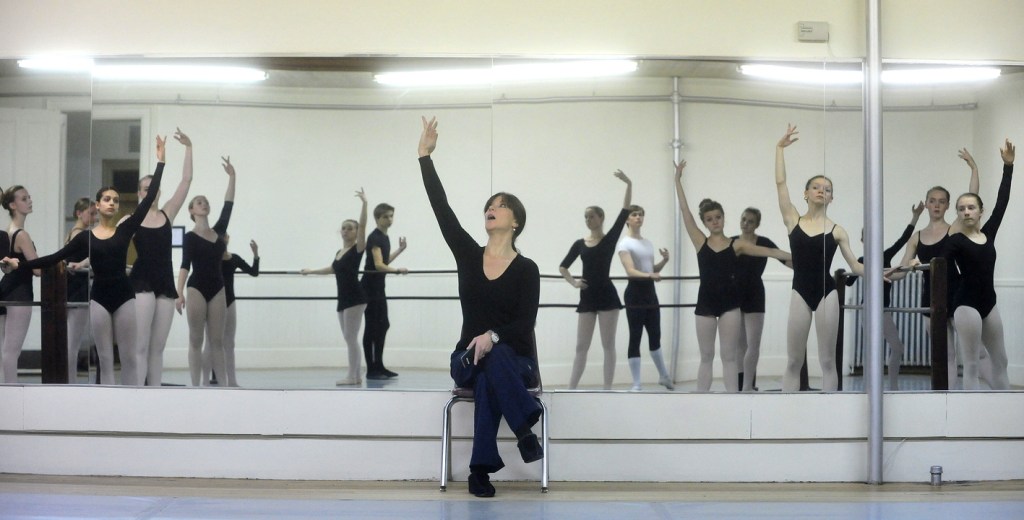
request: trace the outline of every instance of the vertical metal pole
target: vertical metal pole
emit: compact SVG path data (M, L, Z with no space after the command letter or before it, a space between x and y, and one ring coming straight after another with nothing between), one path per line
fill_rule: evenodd
M679 88L679 77L673 77L673 89L671 97L673 114L673 139L671 143L673 150L673 159L674 163L680 162L682 143L680 136L680 108L682 97ZM672 310L672 348L670 373L672 380L676 381L679 353L681 308L675 306ZM681 264L682 222L677 199L673 209L674 219L674 241L675 245L673 253L673 275L681 276ZM677 305L681 303L681 280L675 280L673 284L673 303Z
M865 246L865 300L867 352L868 356L867 391L870 412L868 440L868 484L882 484L883 440L883 384L882 369L883 363L882 298L883 284L881 279L883 270L882 245L883 224L882 155L881 53L880 44L880 0L867 0L867 55L864 72L865 162L864 184Z

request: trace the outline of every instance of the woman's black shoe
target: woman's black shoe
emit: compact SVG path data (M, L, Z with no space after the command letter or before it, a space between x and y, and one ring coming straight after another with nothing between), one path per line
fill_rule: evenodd
M487 498L495 496L495 489L489 480L489 475L486 473L470 473L468 480L468 488L470 493L477 497Z
M538 439L537 435L533 433L529 433L518 441L517 445L523 460L526 463L530 463L542 459L544 455L543 453L543 449Z

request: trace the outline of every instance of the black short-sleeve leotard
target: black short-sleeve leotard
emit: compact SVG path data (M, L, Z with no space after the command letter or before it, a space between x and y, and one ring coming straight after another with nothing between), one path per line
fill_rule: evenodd
M170 220L164 211L160 210L166 220L162 226L155 228L140 226L133 239L136 248L137 256L129 276L136 293L147 292L153 292L157 297L178 298L174 280L172 256L172 228Z
M574 242L560 266L568 269L578 256L582 260L582 278L588 286L580 291L580 298L576 312L581 313L621 309L623 306L609 274L616 246L630 211L623 208L609 232L594 246L588 247L583 238Z
M243 258L236 254L231 254L230 258L222 260L222 275L224 280L224 284L226 300L226 305L230 306L236 299L234 288L234 273L238 270L255 277L259 276L260 257L255 257L252 265L248 264Z
M213 229L218 237L212 242L191 231L184 235L181 269L188 270L192 267L192 272L187 281L187 287L197 289L207 301L211 301L224 286L224 279L221 265L226 248L223 236L226 232L233 206L233 201L225 201L221 214Z
M389 237L379 229L376 229L367 236L365 249L366 257L364 269L364 273L360 281L364 292L367 298L375 300L383 299L385 296L385 283L386 273L382 272L378 273L374 261L372 251L374 247L380 248L383 262L386 265L390 263L390 258L391 246Z
M729 311L740 307L740 301L737 278L738 268L738 258L733 247L734 240L730 240L728 247L718 252L712 250L706 240L697 253L698 266L700 278L697 301L694 314L700 316L709 316L718 317Z
M739 293L741 313L764 313L766 308L766 292L762 277L769 258L747 255L741 255L738 259L737 286ZM775 249L779 248L772 240L762 236L756 236L755 245ZM730 237L735 240L741 238L738 236Z
M52 254L22 264L22 269L31 269L51 266L59 261L78 256L85 252L89 256L94 278L90 299L101 305L111 314L118 310L124 303L135 298L135 293L126 272L126 256L130 242L156 197L165 163L158 163L147 194L129 218L117 226L113 235L106 239L98 239L92 231L79 233L60 250Z
M18 269L5 274L0 281L0 300L13 301L32 301L34 298L33 281L33 275L32 271L23 269ZM15 244L18 236L23 230L18 228L10 237L10 251L8 257L19 259L19 265L27 261L24 253L20 252L14 251Z
M836 289L835 282L829 272L838 245L834 236L835 225L826 233L808 236L800 226L798 218L797 224L789 235L790 246L794 271L792 289L797 292L811 310L816 310L822 299Z
M463 320L460 337L453 352L460 352L467 347L471 339L490 330L498 334L502 343L507 344L520 356L534 356L533 334L539 302L540 280L538 267L533 261L519 254L513 259L502 275L492 281L487 278L483 270L484 249L463 229L448 202L442 185L430 157L426 156L419 159L424 185L432 208L445 241L452 252L457 263L459 294Z
M331 267L335 277L337 292L337 313L353 306L367 303L367 296L357 278L363 252L357 251L355 246L352 246L332 262Z
M994 287L994 269L996 260L995 239L1008 202L1013 168L1012 164L1004 164L1003 173L994 210L980 231L988 238L984 244L975 243L962 233L957 233L950 236L947 244L946 257L957 263L961 276L961 282L953 298L953 311L960 305L975 308L983 319L987 317L996 304L996 293Z
M914 226L908 225L902 234L893 245L886 249L883 253L883 268L890 268L892 260L895 256L903 247L908 242L914 231ZM883 280L883 307L888 308L891 304L892 283ZM847 279L846 286L852 286L858 279L858 277L851 277ZM865 257L859 257L858 261L863 263Z

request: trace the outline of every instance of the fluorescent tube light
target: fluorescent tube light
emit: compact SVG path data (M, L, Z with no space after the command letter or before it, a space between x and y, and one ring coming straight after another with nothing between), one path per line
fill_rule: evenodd
M94 66L92 73L94 79L101 80L159 81L168 82L203 82L226 83L244 83L262 81L267 78L267 73L261 70L243 67L220 66L182 65L104 65Z
M637 61L627 60L589 60L587 61L557 61L537 63L498 65L484 69L458 69L396 72L376 74L373 79L379 84L393 86L425 86L486 85L498 82L546 80L595 77L626 74L635 71L638 66Z
M94 64L93 58L77 56L48 56L23 59L17 62L19 67L28 69L37 70L67 72L88 72L93 68Z
M1000 76L1000 69L992 67L947 67L945 68L923 68L884 70L881 74L881 82L889 84L907 84L924 85L969 82L994 79ZM739 70L742 74L767 79L799 83L836 85L845 84L860 84L863 80L863 72L853 70L833 70L773 65L742 65Z

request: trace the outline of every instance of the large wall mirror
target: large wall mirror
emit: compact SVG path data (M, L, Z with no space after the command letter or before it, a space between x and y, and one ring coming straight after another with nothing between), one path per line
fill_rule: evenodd
M250 239L258 242L262 273L258 278L235 273L237 320L235 355L239 386L251 388L331 388L346 375L347 355L336 310L334 277L298 274L303 269L329 266L342 243L341 222L359 217L358 189L365 189L369 205L368 231L374 229L373 208L382 201L395 207L390 237L394 249L404 236L409 247L393 262L413 274L386 277L391 319L383 359L400 377L362 383L367 388L448 389L447 358L458 336L459 312L457 290L452 261L426 200L415 159L421 116L438 117L440 138L434 160L462 226L483 242L482 205L495 190L516 193L525 203L530 221L517 246L538 264L544 277L537 334L546 387L567 388L576 354L577 313L578 292L557 274L571 243L589 233L583 218L588 205L605 208L608 229L622 205L624 186L612 173L621 168L633 181L633 201L647 210L642 235L671 253L665 276L697 276L696 252L680 226L673 188L675 150L688 164L683 183L691 208L705 197L719 201L724 209L726 234L736 235L744 208L759 207L763 218L757 232L789 250L774 183L775 146L790 124L798 125L800 141L785 150L790 196L803 213L803 182L824 172L834 182L834 200L827 215L848 231L854 253L861 256L863 131L860 84L790 83L742 75L739 61L646 59L632 73L608 77L529 81L507 75L486 83L457 86L385 86L373 80L376 73L433 69L488 70L527 62L521 59L265 58L206 61L267 70L267 80L247 85L95 79L91 85L91 150L86 171L66 171L64 183L35 195L37 212L28 225L39 250L48 254L61 244L67 210L43 226L37 210L93 194L102 185L115 185L128 205L138 200L129 177L153 171L155 136L167 136L167 165L159 205L165 204L182 178L184 147L170 137L178 127L193 141L193 179L187 200L202 194L210 200L212 223L220 213L227 184L220 157L229 156L238 173L228 249L251 263ZM909 222L911 206L934 184L946 185L956 195L966 189L965 167L955 153L964 146L974 153L982 173L982 197L995 198L1001 137L1020 135L1022 80L1017 68L1004 67L1000 79L970 86L887 87L885 241L889 246ZM772 260L764 273L767 304L757 374L760 391L779 391L785 364L791 270ZM695 391L700 360L692 306L661 310L662 347L679 391ZM164 355L163 383L190 386L188 320L175 312ZM844 391L861 391L856 312L847 310L844 343ZM620 314L616 334L615 391L630 388L627 318ZM602 390L603 354L600 333L595 331L579 389ZM665 280L656 285L662 304L695 302L698 282ZM1004 309L1019 299L1016 268L1004 259L997 265L997 289ZM859 62L806 62L785 64L812 71L861 74ZM644 334L641 347L644 390L661 389ZM807 356L812 388L821 385L816 335L811 327ZM5 107L54 98L52 91L28 91L2 98ZM1008 340L1011 383L1024 384L1021 355ZM711 391L725 391L720 353L717 344ZM185 206L172 223L180 234L193 228ZM1013 241L1000 236L1001 259L1012 258ZM177 278L182 249L174 248L173 273ZM1020 211L1011 204L1005 222L1014 222ZM2 81L11 84L25 74L11 71ZM611 276L625 274L617 258ZM846 267L838 254L832 269ZM579 261L569 269L579 277Z

